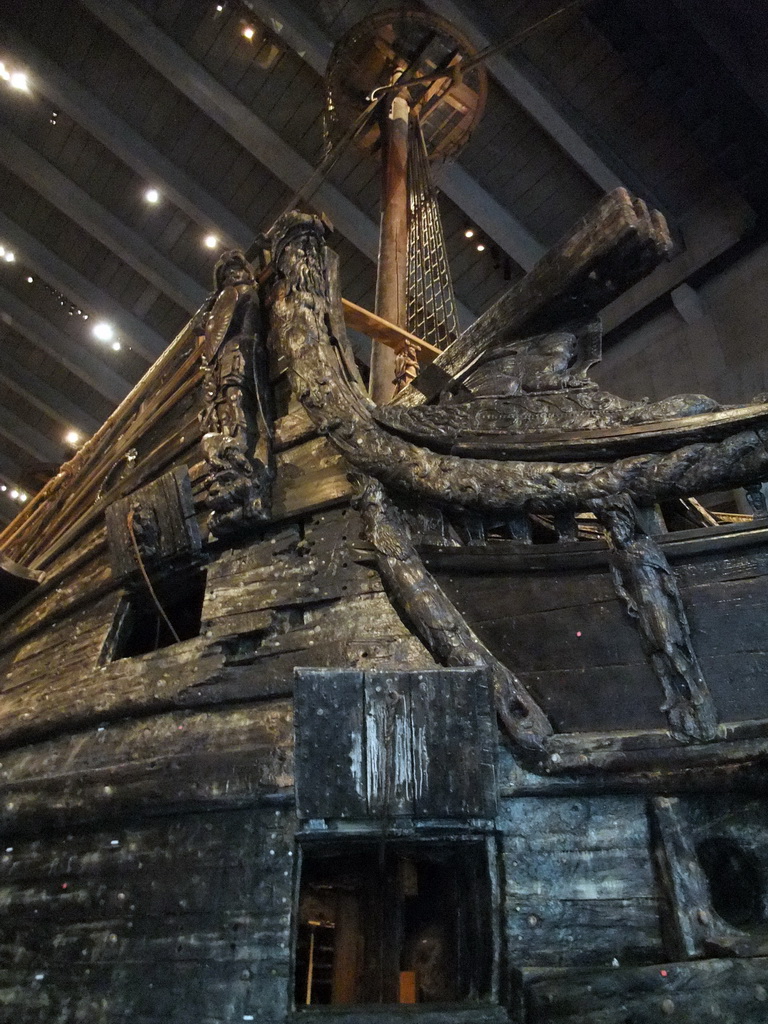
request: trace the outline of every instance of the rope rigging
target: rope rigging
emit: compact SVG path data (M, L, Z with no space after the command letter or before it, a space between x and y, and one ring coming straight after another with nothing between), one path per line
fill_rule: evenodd
M454 292L446 250L436 191L432 181L426 147L419 120L412 117L408 156L408 179L409 217L407 263L407 330L443 350L459 333Z

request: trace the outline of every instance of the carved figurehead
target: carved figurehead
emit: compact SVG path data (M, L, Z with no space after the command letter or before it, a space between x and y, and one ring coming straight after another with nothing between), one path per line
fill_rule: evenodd
M266 495L271 477L269 466L269 439L271 435L271 420L266 382L266 362L258 290L253 270L242 251L230 249L220 257L214 269L214 290L203 326L203 348L205 409L202 415L203 444L210 470L208 481L208 503L212 513L209 524L215 535L227 535L264 516Z

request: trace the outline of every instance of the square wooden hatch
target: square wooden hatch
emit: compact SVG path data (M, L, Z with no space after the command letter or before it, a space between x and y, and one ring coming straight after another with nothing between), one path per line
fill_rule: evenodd
M295 693L296 795L298 817L302 819L362 819L398 816L435 819L489 819L495 817L497 800L495 765L495 721L486 672L475 668L438 669L408 672L319 669L296 669Z

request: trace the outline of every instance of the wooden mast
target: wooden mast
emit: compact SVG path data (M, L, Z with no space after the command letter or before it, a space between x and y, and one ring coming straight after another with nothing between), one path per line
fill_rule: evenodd
M408 103L403 95L395 95L387 100L382 119L382 193L380 234L376 297L376 314L404 329L406 320L407 233L408 225L407 164L409 113ZM373 345L372 349L369 393L376 404L386 404L395 394L396 352L384 345Z

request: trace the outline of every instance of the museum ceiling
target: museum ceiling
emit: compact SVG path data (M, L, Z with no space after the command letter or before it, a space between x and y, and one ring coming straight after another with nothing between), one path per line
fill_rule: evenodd
M325 152L323 72L335 41L366 15L395 4L354 0L39 0L33 4L6 5L0 17L0 247L0 522L7 522L83 438L91 435L206 297L216 256L231 246L247 247L285 208ZM489 87L484 117L456 162L436 169L448 253L464 324L486 308L607 191L622 184L667 214L679 252L661 272L605 311L606 331L617 332L668 300L671 292L764 236L768 171L768 87L761 73L766 25L749 0L591 0L569 5L565 0L423 0L423 6L454 23L478 48L507 39L565 7L563 11L488 61ZM344 296L370 309L374 300L379 178L376 156L351 147L342 155L310 202L333 222Z

